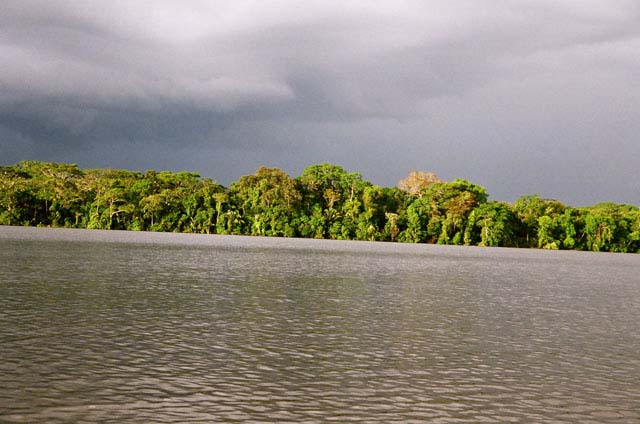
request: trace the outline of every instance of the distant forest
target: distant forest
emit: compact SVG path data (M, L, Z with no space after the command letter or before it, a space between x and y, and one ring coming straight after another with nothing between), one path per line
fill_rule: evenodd
M260 167L253 175L246 175L226 187L192 172L140 172L110 169L79 169L77 165L26 161L0 168L0 225L10 225L247 235L489 246L496 246L640 253L640 211L637 206L603 203L588 207L572 208L560 202L533 195L522 196L513 203L489 201L485 188L463 179L447 182L428 172L412 172L395 187L379 187L364 180L360 174L347 172L340 165L318 164L307 167L299 177L292 178L279 168Z

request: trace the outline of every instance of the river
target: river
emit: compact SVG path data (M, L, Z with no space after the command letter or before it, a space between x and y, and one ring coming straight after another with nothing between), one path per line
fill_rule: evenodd
M377 423L470 422L640 422L640 255L335 241L153 233L0 227L0 422L152 422L163 423L258 422L272 423L358 422Z

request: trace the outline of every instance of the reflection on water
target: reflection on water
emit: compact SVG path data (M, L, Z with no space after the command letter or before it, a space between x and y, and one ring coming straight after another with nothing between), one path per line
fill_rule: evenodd
M0 421L7 422L427 422L638 422L640 418L640 256L281 239L9 228L0 226Z

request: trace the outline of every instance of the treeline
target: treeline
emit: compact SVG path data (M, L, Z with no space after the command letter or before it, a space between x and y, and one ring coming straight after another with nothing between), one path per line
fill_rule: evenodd
M433 173L413 172L395 187L380 187L363 180L361 174L348 172L336 165L320 164L307 167L299 177L293 179L280 169L261 167L252 175L244 176L226 188L212 180L191 172L138 172L108 169L80 170L77 165L24 161L13 166L0 167L0 225L13 225L251 235L491 246L526 247L640 253L640 210L637 206L603 203L591 207L575 208L534 195L523 196L512 204L489 200L485 188L465 180L441 181Z

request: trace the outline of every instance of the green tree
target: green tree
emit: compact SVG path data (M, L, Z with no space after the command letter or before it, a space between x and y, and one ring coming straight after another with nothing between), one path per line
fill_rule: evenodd
M406 210L406 228L399 233L398 240L404 242L421 243L426 242L429 232L429 225L432 214L432 208L429 199L423 198L417 198L411 203L409 205Z
M531 195L520 197L512 207L503 202L488 201L485 189L466 180L442 182L433 174L413 172L399 184L401 188L382 188L363 180L360 174L347 172L337 165L325 164L313 165L305 169L300 177L293 179L277 168L259 168L255 174L242 177L227 190L216 182L191 172L148 171L144 173L107 169L81 170L75 165L30 161L24 161L14 165L0 167L0 224L11 225L66 226L89 228L312 237L321 238L425 242L447 244L477 244L487 246L523 246L553 249L580 249L597 251L640 252L640 209L636 206L605 203L583 208L570 208L558 201Z
M427 241L443 244L462 244L464 232L469 214L479 205L487 201L487 194L485 188L472 183L466 180L458 179L451 182L434 183L425 191L424 198L429 203L431 217L427 226Z
M585 225L584 229L586 249L594 251L626 252L631 251L636 251L633 243L637 233L636 223L639 211L637 207L628 205L621 205L610 203L602 203L591 207L583 209Z
M325 215L320 205L314 204L312 207L311 211L301 215L298 219L296 227L297 227L301 237L322 239L326 237L326 220Z
M541 198L537 195L527 195L519 198L514 202L513 209L521 224L519 230L525 246L532 247L540 247L541 245L538 239L539 225L539 219L543 216L548 216L553 219L564 212L567 206L555 200ZM550 242L547 240L543 245ZM547 232L544 237L548 237Z
M137 199L132 198L132 188L135 182L142 177L140 173L124 170L117 170L106 169L102 170L91 170L87 172L89 176L88 183L88 190L91 194L92 199L87 227L98 229L128 229L128 219L135 211L137 207Z
M339 166L325 163L307 167L297 179L302 197L302 211L309 217L319 207L323 213L323 220L315 219L316 224L323 221L324 225L322 234L330 238L345 239L355 238L359 227L359 216L363 209L362 196L365 188L372 185L362 180L362 176L357 173L349 173ZM320 231L314 231L316 235Z
M68 226L77 225L81 213L79 209L82 201L78 188L78 182L81 177L81 172L75 164L63 164L33 161L21 161L17 167L28 176L26 183L27 189L32 195L33 222L41 225Z
M294 236L296 233L292 223L298 213L301 200L301 195L294 180L289 177L285 172L277 168L260 167L254 175L245 175L231 185L230 192L231 203L240 211L246 225L243 229L245 234L275 236Z
M516 226L517 219L509 204L502 202L491 201L478 206L470 213L464 236L464 244L469 245L490 246L494 247L503 246L515 246L515 241L514 230Z
M0 225L20 225L29 220L28 213L28 205L33 201L27 190L29 175L17 167L11 166L9 167L0 167Z
M209 234L216 231L223 204L218 205L219 200L222 200L220 195L226 196L224 187L211 179L203 179L198 182L197 189L192 196L191 206L186 209L189 210L188 215L192 232L204 233Z

